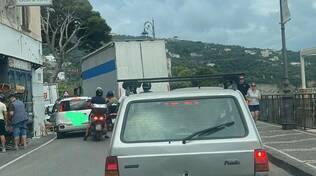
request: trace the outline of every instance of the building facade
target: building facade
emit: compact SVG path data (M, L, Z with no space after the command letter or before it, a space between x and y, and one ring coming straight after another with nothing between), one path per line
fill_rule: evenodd
M26 89L23 97L30 120L28 126L31 133L28 134L31 136L40 136L40 126L43 121L44 115L43 84L43 71L41 67L43 63L42 52L41 25L40 7L28 6L19 7L15 5L15 0L0 0L0 37L1 35L0 44L0 83L9 83L11 87L22 86Z

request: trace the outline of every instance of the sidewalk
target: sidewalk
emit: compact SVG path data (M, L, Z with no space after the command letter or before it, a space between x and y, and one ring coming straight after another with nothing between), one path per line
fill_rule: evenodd
M289 170L296 173L301 176L302 175L311 175L316 176L316 133L311 132L307 132L299 130L282 130L281 126L258 121L257 124L258 129L264 144L269 154L269 158L272 162L276 162L276 164L280 165L284 168L285 167Z
M11 150L7 150L7 152L5 153L1 153L0 151L0 167L17 158L33 150L49 141L54 139L55 137L55 135L53 134L51 134L45 137L29 139L28 142L28 148L25 150L21 149L18 151Z

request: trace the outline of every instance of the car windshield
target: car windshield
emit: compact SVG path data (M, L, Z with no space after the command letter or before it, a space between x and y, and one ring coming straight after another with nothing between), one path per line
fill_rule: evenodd
M214 98L208 98L173 100L163 100L147 102L131 102L125 116L124 128L122 136L122 140L125 142L135 142L158 141L165 141L180 140L198 131L205 129L227 122L234 122L234 125L226 128L216 133L199 137L199 139L211 139L244 137L247 132L246 128L243 122L243 117L240 112L237 102L231 97L218 97Z
M61 103L61 111L74 111L90 109L90 104L88 99L71 99L73 100L63 101Z

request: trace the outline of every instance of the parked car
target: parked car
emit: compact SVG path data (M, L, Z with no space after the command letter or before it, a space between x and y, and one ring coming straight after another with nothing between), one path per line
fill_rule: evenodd
M53 114L53 110L54 104L48 104L46 105L45 106L45 115L44 124L45 128L44 130L46 131L43 131L46 135L48 131L54 131L54 128L51 122L50 121L51 115Z
M207 90L185 90L174 91L166 93L149 93L129 96L121 106L115 126L105 166L105 176L137 176L141 175L160 176L168 176L172 175L187 176L208 176L212 175L219 176L267 176L269 169L268 159L254 121L240 92L232 90L228 90L216 88Z
M66 98L59 101L59 102L54 105L53 114L51 115L50 122L54 123L55 130L57 133L57 138L59 139L63 137L65 133L84 132L86 129L89 123L89 119L88 118L91 111L90 102L91 98L87 97L73 97L69 98Z

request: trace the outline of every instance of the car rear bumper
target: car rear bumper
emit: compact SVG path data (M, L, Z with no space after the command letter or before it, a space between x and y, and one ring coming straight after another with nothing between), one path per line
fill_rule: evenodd
M65 125L61 124L57 126L57 132L63 132L61 133L68 132L82 132L86 131L86 130L88 126L88 124L83 124L79 126L67 125ZM64 128L61 127L63 126Z
M269 172L259 172L261 173L256 173L255 176L269 176Z

